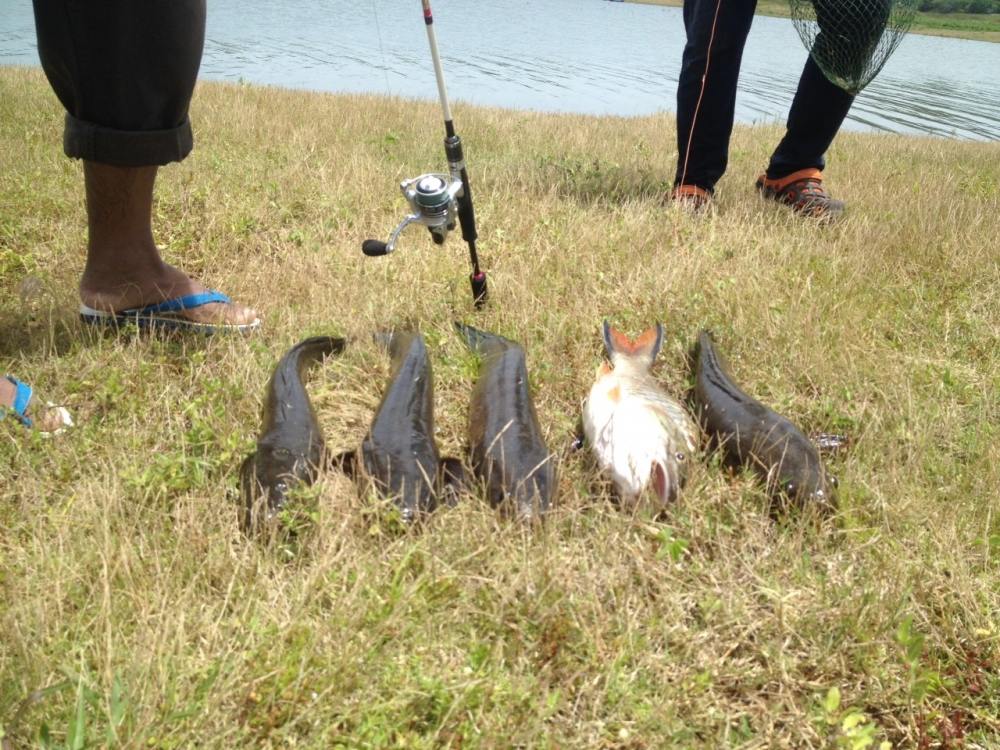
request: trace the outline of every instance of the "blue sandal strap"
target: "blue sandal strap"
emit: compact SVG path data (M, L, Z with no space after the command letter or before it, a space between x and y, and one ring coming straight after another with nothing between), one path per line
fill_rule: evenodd
M32 427L32 420L26 416L26 412L33 396L33 392L30 386L14 377L7 374L4 378L15 387L15 396L13 404L9 409L4 409L4 414L8 411L12 412L15 418L27 427Z
M135 308L123 311L118 315L141 315L154 313L177 312L198 307L217 302L227 303L231 301L228 296L218 291L212 290L207 292L192 294L152 304L142 308Z

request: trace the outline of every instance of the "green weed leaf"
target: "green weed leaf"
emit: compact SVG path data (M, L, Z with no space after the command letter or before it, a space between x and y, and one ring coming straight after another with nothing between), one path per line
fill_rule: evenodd
M70 722L66 740L66 747L70 750L83 750L86 743L86 700L82 676L78 688L77 697L74 714Z
M829 715L837 711L840 705L841 697L839 689L835 686L830 688L824 701L824 709Z

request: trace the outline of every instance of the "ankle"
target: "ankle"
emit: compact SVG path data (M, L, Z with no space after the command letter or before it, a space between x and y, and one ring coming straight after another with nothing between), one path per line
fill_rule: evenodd
M112 310L123 309L156 301L168 295L181 281L187 281L187 277L161 260L158 254L154 257L138 257L124 253L121 264L111 265L101 262L88 262L81 277L78 288L80 298L84 305L97 309Z
M9 408L13 406L16 393L16 387L5 377L0 377L0 409L5 408Z

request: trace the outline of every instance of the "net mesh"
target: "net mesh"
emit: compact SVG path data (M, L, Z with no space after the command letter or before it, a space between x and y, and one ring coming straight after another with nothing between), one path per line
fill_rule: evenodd
M917 0L790 0L793 24L812 57L827 78L836 85L853 94L858 93L877 75L912 23L917 7Z

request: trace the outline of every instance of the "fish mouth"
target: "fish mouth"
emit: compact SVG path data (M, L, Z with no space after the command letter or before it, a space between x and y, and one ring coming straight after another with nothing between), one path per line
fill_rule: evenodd
M834 491L821 488L815 490L809 494L808 499L812 502L825 508L832 509L836 507L836 495Z
M505 495L497 505L502 516L508 520L531 526L541 523L548 512L548 502L535 492L525 495L516 492Z

